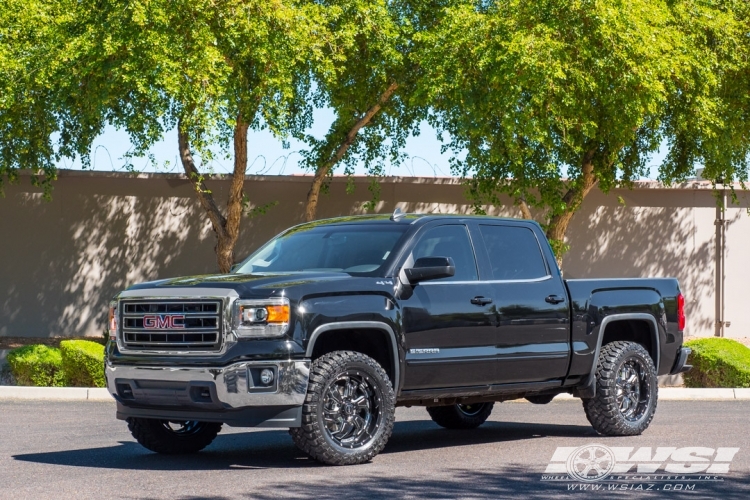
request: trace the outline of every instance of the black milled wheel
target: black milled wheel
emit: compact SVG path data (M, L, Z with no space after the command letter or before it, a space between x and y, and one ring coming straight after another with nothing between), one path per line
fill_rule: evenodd
M395 419L395 395L390 381L385 371L375 360L361 353L350 351L336 351L317 358L312 364L308 388L302 411L302 427L289 429L296 446L315 460L330 465L352 465L369 461L381 451L390 437Z
M131 433L142 446L154 452L165 454L185 454L198 452L210 444L221 430L222 424L218 423L191 421L176 421L136 418L127 418L128 426Z
M494 405L491 401L486 403L464 404L457 404L446 406L437 406L427 407L428 412L433 421L444 428L453 429L473 429L478 427L484 423L491 413Z
M657 372L651 357L643 346L634 342L618 341L602 346L596 370L597 391L595 397L583 400L583 405L587 418L598 433L609 436L620 436L639 435L649 426L656 410L658 394Z

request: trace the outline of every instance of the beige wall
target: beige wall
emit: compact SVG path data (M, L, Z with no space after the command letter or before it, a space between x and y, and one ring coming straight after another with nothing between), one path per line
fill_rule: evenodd
M138 281L215 272L214 236L199 207L189 183L180 175L139 175L62 171L54 188L52 201L46 203L25 177L20 184L6 187L6 197L0 200L0 336L100 336L106 321L106 303L120 289ZM593 191L573 221L567 235L571 248L564 260L565 277L603 277L676 276L688 300L688 334L712 335L714 319L714 238L715 198L705 184L695 183L680 189L664 189L650 182L636 190L617 190L607 195ZM247 178L245 191L256 205L278 202L266 215L244 220L237 253L239 259L282 230L298 222L310 179L299 176L269 176ZM377 210L388 214L397 206L408 212L437 213L471 213L471 207L465 200L462 187L456 179L384 178ZM728 210L726 304L727 336L746 336L750 325L742 313L745 302L744 284L750 282L746 253L750 239L747 197ZM329 194L322 197L318 215L324 217L362 213L361 206L370 198L366 179L355 179L355 193L346 195L346 179L334 178ZM215 179L208 184L219 200L224 199L229 182ZM493 215L518 216L515 207L488 208Z

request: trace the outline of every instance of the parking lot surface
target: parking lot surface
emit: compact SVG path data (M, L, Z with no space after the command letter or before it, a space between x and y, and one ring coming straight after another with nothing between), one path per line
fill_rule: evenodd
M719 498L729 500L750 498L750 401L661 401L652 425L642 436L610 438L598 436L587 422L579 401L559 401L544 406L513 402L497 404L487 424L473 431L446 431L432 422L423 408L398 408L394 433L385 450L370 463L358 466L330 467L317 464L295 448L286 430L226 428L204 452L189 456L161 456L144 449L131 437L124 422L115 419L113 402L88 402L0 401L0 499L82 498L192 499L277 498L515 498L670 498ZM546 473L564 466L565 450L594 444L615 451L618 465L627 460L672 470L727 469L726 473L687 476L672 472L639 480L633 476L618 481L614 473L597 482L572 481L567 475Z

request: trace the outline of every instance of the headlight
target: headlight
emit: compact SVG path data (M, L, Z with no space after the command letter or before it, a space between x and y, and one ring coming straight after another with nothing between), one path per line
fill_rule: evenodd
M118 324L118 318L117 314L118 308L118 301L111 301L109 307L108 328L108 332L110 340L115 341L116 339Z
M238 337L278 337L284 335L289 327L290 315L290 304L288 298L284 297L253 300L239 300L235 302L235 329Z

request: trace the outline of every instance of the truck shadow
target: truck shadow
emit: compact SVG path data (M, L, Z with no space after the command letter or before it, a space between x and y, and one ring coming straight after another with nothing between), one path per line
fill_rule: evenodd
M215 470L315 467L321 466L295 448L286 430L257 430L248 432L220 434L212 444L200 453L192 455L161 455L150 452L133 441L120 441L117 446L13 455L15 460L46 464L80 467L134 470ZM596 435L592 428L587 426L490 422L475 430L455 431L442 429L429 420L421 421L396 422L393 434L381 455L427 450L535 439L547 436L582 438Z
M329 468L309 459L295 448L285 430L259 430L221 434L205 451L191 456L166 456L149 452L133 441L121 441L115 446L15 455L13 459L39 464L97 469L149 471L218 471L236 470L250 473L267 469L294 469L307 471L299 480L268 483L239 498L272 499L282 490L286 499L330 498L333 491L342 492L347 499L436 498L523 498L538 500L554 498L570 498L571 492L595 491L608 494L637 492L638 498L664 498L666 483L577 483L566 480L554 481L541 480L547 456L541 457L535 466L498 465L496 461L482 469L460 468L460 462L446 459L445 452L430 457L430 450L479 445L493 445L549 437L571 438L572 444L583 439L612 440L599 436L589 426L502 422L492 421L475 430L451 431L440 428L428 419L396 422L393 435L385 449L373 463L351 468ZM722 481L702 482L677 481L668 487L685 490L691 498L721 498L725 500L744 500L750 497L750 474L733 472ZM182 500L228 500L237 496L209 495L191 496L174 496ZM397 454L417 451L424 455L409 458L411 465L406 465ZM412 465L422 469L421 463L426 468L415 476ZM252 481L253 476L242 475L243 480Z

